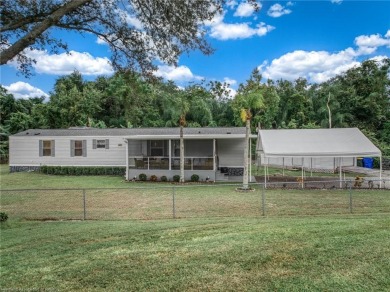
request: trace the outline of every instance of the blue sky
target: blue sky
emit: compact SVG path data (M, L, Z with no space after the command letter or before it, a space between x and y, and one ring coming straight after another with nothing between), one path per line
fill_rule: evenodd
M158 69L154 74L174 81L180 86L184 86L190 82L197 82L203 79L209 80L228 81L233 96L239 84L245 82L254 68L259 68L264 78L294 80L300 77L307 78L311 83L322 82L354 66L367 59L390 57L390 1L357 1L343 0L305 1L258 1L261 8L257 13L242 0L230 0L222 13L206 24L209 42L216 51L212 56L206 56L197 51L181 56L177 69L158 62ZM76 69L88 80L92 80L101 75L110 76L113 72L107 61L109 54L108 47L92 35L81 36L75 33L62 33L60 38L67 39L71 55L63 54L53 55L46 51L36 51L29 53L34 55L37 61L33 69L34 76L27 79L17 72L12 63L1 67L1 84L18 98L33 96L47 95L52 91L55 81L59 76L69 74Z

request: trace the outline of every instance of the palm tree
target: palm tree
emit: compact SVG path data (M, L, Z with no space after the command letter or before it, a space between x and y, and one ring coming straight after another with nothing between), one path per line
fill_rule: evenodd
M253 111L263 109L264 107L263 96L259 90L250 91L252 92L237 95L234 101L234 106L236 110L240 109L240 114L241 120L245 123L246 127L245 143L244 154L244 164L243 183L242 190L248 190L249 188L249 146L249 137L251 130L251 120L253 116Z

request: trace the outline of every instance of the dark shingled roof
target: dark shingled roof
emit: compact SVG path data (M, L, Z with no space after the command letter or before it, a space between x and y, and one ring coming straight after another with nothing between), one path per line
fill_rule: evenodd
M89 128L85 128L54 129L31 129L17 133L13 136L80 136L121 136L144 135L150 136L155 135L157 136L162 135L179 135L179 127L173 128L105 128L107 129ZM245 135L245 127L204 127L202 128L184 128L184 135L212 135L239 134Z

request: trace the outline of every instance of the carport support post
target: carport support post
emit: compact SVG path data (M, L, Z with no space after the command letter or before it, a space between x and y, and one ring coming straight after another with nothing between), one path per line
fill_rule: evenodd
M263 183L262 192L262 216L265 216L265 186Z
M351 214L353 212L352 195L352 181L350 181L349 186L349 208Z

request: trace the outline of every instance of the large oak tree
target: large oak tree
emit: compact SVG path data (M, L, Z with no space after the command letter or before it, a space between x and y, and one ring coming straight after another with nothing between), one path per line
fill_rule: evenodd
M175 65L180 54L189 50L198 49L205 54L209 54L213 51L205 39L207 28L203 23L210 20L218 13L222 11L225 0L0 0L1 12L1 26L0 65L5 64L11 60L16 60L22 73L28 75L31 63L35 61L26 53L26 49L50 49L53 53L63 50L68 50L67 44L58 38L58 34L53 33L57 29L75 31L82 34L87 33L94 34L109 45L112 53L111 60L115 69L126 67L144 72L153 69L153 62L156 58L170 65ZM256 0L247 0L256 7Z

